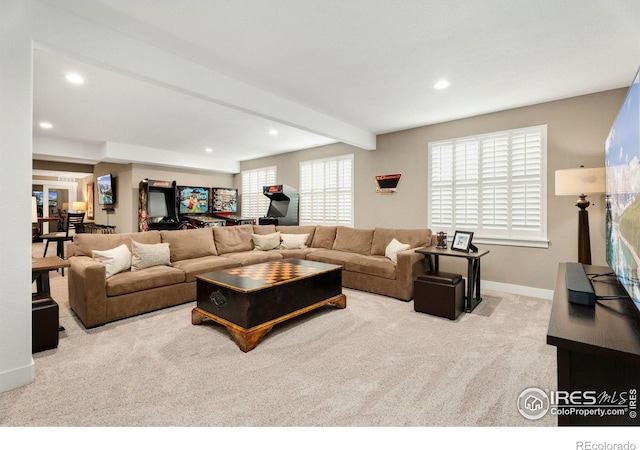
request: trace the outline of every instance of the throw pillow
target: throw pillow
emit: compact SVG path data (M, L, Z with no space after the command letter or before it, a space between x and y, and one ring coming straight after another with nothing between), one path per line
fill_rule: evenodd
M131 267L131 253L125 244L123 244L115 248L109 250L99 251L96 250L92 251L92 258L105 265L106 271L106 278L109 278L118 273L127 270Z
M170 265L170 247L168 243L152 244L142 244L131 240L132 248L131 270L134 271L150 267L161 265Z
M282 242L280 246L281 249L300 249L307 248L306 241L308 238L309 234L281 234L281 238Z
M274 249L278 248L280 244L281 236L279 232L274 232L266 235L252 234L252 238L254 243L254 250L261 250L265 251Z
M385 256L393 262L397 264L397 254L402 251L410 249L410 245L401 243L394 238L393 238L386 248L385 252Z

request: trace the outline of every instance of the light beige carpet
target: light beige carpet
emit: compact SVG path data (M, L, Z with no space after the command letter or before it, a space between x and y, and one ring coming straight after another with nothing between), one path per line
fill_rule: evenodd
M36 376L35 382L0 394L0 426L466 426L555 426L556 418L549 415L535 422L522 418L516 408L516 398L526 387L556 388L555 348L545 344L551 301L495 292L483 292L484 301L471 314L463 314L456 322L413 311L413 304L345 288L348 308L340 310L328 306L276 326L252 352L242 353L222 326L209 322L195 327L190 321L191 303L86 330L68 308L66 278L52 274L52 296L60 303L60 321L64 327L58 348L35 354Z

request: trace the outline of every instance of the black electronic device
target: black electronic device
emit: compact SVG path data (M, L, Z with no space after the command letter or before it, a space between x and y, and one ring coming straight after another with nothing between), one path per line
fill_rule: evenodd
M263 194L270 199L270 204L266 216L258 219L259 224L294 225L299 225L299 221L298 217L299 211L299 195L297 190L287 185L273 185L269 186L263 186Z
M594 306L596 302L596 295L591 281L585 271L583 264L568 262L566 265L566 279L567 295L569 302L582 305L590 306Z
M116 201L116 196L115 181L113 175L109 173L96 178L97 184L97 188L98 204L106 207L107 209L114 206Z
M207 214L211 213L211 207L210 200L211 188L194 186L177 186L178 206L178 212L180 215L193 214Z
M177 207L177 192L176 181L164 181L144 179L139 183L139 231L180 229L182 223L178 220Z
M640 69L630 86L626 97L611 128L605 144L606 202L606 253L607 263L614 273L633 301L637 312L640 313L640 278L637 259L640 252L640 223L638 219L640 212L640 171L637 166L640 155Z

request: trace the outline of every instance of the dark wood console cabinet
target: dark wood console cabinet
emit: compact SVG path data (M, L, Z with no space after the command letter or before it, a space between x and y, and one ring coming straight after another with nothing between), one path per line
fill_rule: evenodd
M630 299L598 300L593 307L568 303L565 274L565 264L560 264L554 295L547 336L547 344L557 347L557 369L558 391L591 391L613 393L627 392L633 389L640 391L640 315ZM622 416L606 416L602 417L571 415L558 415L558 425L601 425L608 426L629 425L636 426L640 425L640 418L626 414ZM601 281L593 281L597 297L627 295L624 290L614 277L603 277ZM609 267L585 265L586 274L600 274L612 272ZM636 399L636 412L640 409Z

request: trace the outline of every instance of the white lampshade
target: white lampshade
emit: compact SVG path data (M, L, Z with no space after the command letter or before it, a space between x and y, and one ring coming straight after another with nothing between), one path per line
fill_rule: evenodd
M73 209L76 211L86 211L87 207L87 203L86 202L82 202L74 201L73 204Z
M605 171L604 167L594 168L582 168L558 170L555 173L555 195L581 195L605 192Z
M32 196L32 206L31 210L32 214L32 223L34 223L38 222L37 207L37 200L35 196Z

